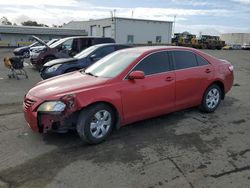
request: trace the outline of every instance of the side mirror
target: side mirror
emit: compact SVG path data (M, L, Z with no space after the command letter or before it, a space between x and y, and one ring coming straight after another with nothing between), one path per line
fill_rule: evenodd
M128 79L132 80L139 79L144 79L145 77L145 75L143 71L133 71L129 74Z

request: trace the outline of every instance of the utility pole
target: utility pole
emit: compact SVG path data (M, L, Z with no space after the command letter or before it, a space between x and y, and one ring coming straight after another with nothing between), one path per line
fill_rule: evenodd
M174 15L173 30L173 38L174 36L175 31L176 19L176 15Z

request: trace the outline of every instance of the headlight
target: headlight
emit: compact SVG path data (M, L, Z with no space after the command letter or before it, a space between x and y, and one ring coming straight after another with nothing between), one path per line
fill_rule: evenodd
M50 73L56 71L61 65L62 64L57 64L47 69L47 72Z
M63 112L66 107L66 104L60 101L48 101L50 102L45 102L40 105L37 111L40 112Z

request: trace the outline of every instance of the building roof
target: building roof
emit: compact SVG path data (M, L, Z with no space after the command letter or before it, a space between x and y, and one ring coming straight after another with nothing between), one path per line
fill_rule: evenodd
M96 19L92 19L84 21L71 21L67 24L62 27L64 28L68 28L83 29L84 27L84 23L95 21L110 20L112 20L112 18L110 17L108 18ZM167 21L157 20L143 19L127 18L120 17L117 17L113 18L113 19L122 20L139 21L147 22L151 22L168 23L174 23L171 21Z
M87 32L84 30L77 29L63 28L58 28L44 27L26 26L7 26L3 25L5 26L0 26L0 34L6 33L11 34L23 34L42 35L57 35L74 36L83 35L87 35Z

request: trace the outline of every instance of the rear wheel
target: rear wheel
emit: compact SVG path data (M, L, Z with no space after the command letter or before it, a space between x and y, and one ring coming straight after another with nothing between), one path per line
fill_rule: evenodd
M97 144L104 141L110 134L114 126L115 120L113 109L107 105L103 104L97 104L83 109L79 116L77 126L77 131L80 137L86 142L92 144Z
M202 111L210 113L210 112L214 112L219 105L221 101L222 96L222 92L220 87L218 85L214 84L210 86L206 89L206 90L203 97L201 107Z

